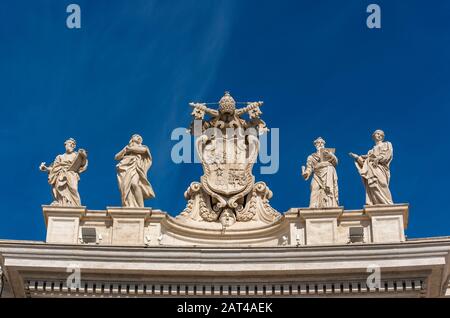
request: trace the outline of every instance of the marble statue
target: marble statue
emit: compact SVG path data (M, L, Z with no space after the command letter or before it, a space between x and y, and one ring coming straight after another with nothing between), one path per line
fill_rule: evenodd
M353 153L349 153L350 156L355 159L355 164L358 171L362 178L365 187L366 195L366 205L387 204L393 204L391 193L389 189L390 173L390 164L393 158L393 148L391 142L384 141L385 135L382 130L377 130L371 135L376 145L365 155L360 156Z
M144 207L144 200L154 198L155 194L152 187L147 178L147 173L152 164L152 157L149 148L142 144L143 139L140 135L136 134L131 137L131 139L127 145L115 156L115 160L119 161L116 167L117 171L117 177L121 196L122 206L127 207Z
M202 164L204 173L199 182L192 182L184 194L188 204L180 216L191 220L221 223L225 227L231 226L237 222L243 222L256 221L269 224L277 220L281 215L268 204L273 194L264 182L255 182L255 178L251 172L259 151L259 142L258 135L263 134L268 130L264 121L260 118L262 102L247 102L245 107L236 109L236 102L228 91L220 100L218 109L210 109L206 103L191 103L193 120L190 129L191 134L197 137L195 144L196 150ZM243 118L243 114L248 114L248 119ZM206 119L207 114L210 118Z
M81 202L78 187L79 175L86 170L88 165L87 154L84 149L79 149L79 152L75 151L76 146L76 142L72 137L64 142L65 146L66 152L57 156L53 163L49 166L46 166L45 162L42 162L39 168L40 170L48 173L48 181L52 188L53 201L50 205L67 206L81 206Z
M335 167L338 163L338 160L334 153L336 149L329 148L325 148L325 140L320 137L313 141L317 151L309 156L308 155L306 167L302 165L302 175L305 180L308 180L312 174L311 184L310 207L313 208L336 207L338 206L338 190L337 175Z

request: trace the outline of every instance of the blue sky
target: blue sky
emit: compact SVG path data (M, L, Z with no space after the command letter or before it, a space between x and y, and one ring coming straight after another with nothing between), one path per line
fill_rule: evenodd
M79 185L83 205L93 210L121 204L116 180L114 155L126 144L133 133L139 133L150 148L154 159L149 178L158 196L145 204L176 215L185 207L183 194L190 182L200 179L201 165L174 164L169 154L175 142L170 140L172 129L190 124L190 101L217 101L228 89L237 100L264 100L263 118L270 128L280 128L280 170L274 175L259 175L259 169L255 169L256 178L266 182L273 192L272 206L280 211L307 206L309 201L309 183L301 179L300 168L314 148L311 142L318 136L325 137L328 146L337 148L340 202L347 209L361 209L364 203L364 188L348 152L364 153L372 147L371 132L380 127L394 146L391 189L395 203L410 203L409 238L450 235L450 211L447 204L450 171L444 164L450 153L448 134L450 118L450 1L369 1L355 0L337 1L191 0L125 1L1 0L0 5L0 132L2 179L0 195L0 238L45 240L45 227L40 205L52 202L46 174L37 169L41 161L51 162L57 154L64 152L63 140L73 136L89 154L89 168L81 177ZM382 7L382 29L372 31L366 27L366 6L374 2ZM74 2L81 6L82 29L72 31L66 27L66 6Z

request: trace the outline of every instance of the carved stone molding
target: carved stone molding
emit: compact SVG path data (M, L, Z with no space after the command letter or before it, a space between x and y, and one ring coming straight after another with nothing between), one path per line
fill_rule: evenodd
M194 118L190 131L196 138L195 147L202 164L204 173L199 182L193 182L185 192L186 207L180 215L181 218L187 218L196 222L205 222L220 223L225 228L230 227L237 223L254 221L269 224L276 222L282 215L271 207L269 201L272 196L270 189L262 182L255 182L255 178L252 173L253 166L257 158L260 144L257 136L264 133L268 130L264 122L260 119L262 102L248 102L246 107L238 109L232 96L227 91L219 102L219 109L208 108L205 103L193 103L189 104L194 108L192 114ZM249 119L241 117L248 112ZM211 116L205 120L205 115Z

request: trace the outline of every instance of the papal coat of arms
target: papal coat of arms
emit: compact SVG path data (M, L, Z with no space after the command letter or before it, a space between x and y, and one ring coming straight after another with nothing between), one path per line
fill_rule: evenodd
M277 220L281 215L268 204L273 192L262 182L255 183L255 178L252 174L252 169L257 157L259 149L259 141L258 136L268 131L265 122L260 119L262 102L247 102L245 107L237 109L235 99L226 91L219 103L219 109L208 108L206 103L189 103L193 108L192 114L194 118L189 131L196 137L195 147L202 164L204 173L199 182L193 182L185 193L185 197L188 201L187 205L181 216L197 221L221 222L223 226L230 226L236 222L258 221L269 224ZM248 114L248 119L241 118L244 114ZM209 115L210 119L205 119L205 115Z

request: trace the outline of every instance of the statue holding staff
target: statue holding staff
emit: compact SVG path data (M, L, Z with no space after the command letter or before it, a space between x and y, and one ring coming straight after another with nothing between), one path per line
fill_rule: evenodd
M308 155L306 167L302 165L302 175L305 180L308 180L312 174L313 175L311 183L310 208L338 207L338 190L337 175L335 167L338 163L338 160L334 153L336 149L330 148L325 148L325 140L320 137L313 141L317 151L309 156Z
M76 145L76 141L72 138L70 138L64 142L66 152L57 156L54 161L50 166L46 166L45 162L42 162L39 167L40 170L48 173L48 181L52 188L53 201L50 205L69 206L81 206L81 202L78 189L79 174L85 171L88 165L87 154L85 150L80 148L79 152L75 151Z
M355 165L363 181L366 193L366 205L387 204L393 204L391 193L389 189L390 173L390 164L393 158L393 148L391 142L384 141L385 135L382 130L377 130L371 135L376 145L365 155L360 156L353 153L349 153L350 156L355 159Z
M122 206L127 207L144 207L144 200L154 198L155 194L152 187L147 178L147 173L152 164L152 157L149 148L142 144L143 140L141 136L136 134L131 137L128 145L123 148L120 152L116 154L115 159L119 161L116 167L117 169L117 177L121 196Z

